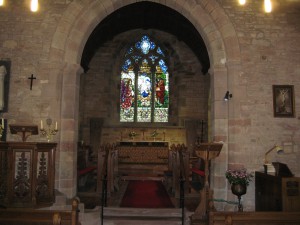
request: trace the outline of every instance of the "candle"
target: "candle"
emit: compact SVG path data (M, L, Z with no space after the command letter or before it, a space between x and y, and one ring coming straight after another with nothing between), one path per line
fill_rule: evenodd
M55 130L58 130L57 122L56 120Z
M43 128L43 121L41 119L41 131Z

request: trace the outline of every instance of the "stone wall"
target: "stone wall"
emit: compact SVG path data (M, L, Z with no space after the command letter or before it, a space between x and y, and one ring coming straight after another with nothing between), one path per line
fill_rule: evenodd
M229 106L228 137L228 166L232 168L237 167L245 167L250 171L263 170L264 153L275 145L283 145L286 153L282 155L270 154L271 160L286 163L296 176L300 176L300 168L297 162L300 156L299 145L299 112L300 108L299 104L299 100L300 68L299 60L300 52L300 23L300 7L299 2L291 1L271 1L274 3L273 12L270 14L265 14L262 7L263 1L248 1L247 5L243 6L238 6L237 1L229 0L219 1L233 25L237 35L240 49L241 59L241 64L239 72L231 71L228 79L230 90L233 94L233 98L228 102ZM296 113L294 118L275 118L273 114L273 100L272 85L294 85L295 91L295 111ZM251 183L248 189L248 193L244 198L244 205L246 205L246 210L253 208L254 192L254 182ZM228 198L236 199L233 196L229 195Z
M243 8L239 7L236 0L208 0L204 1L184 0L158 1L179 12L192 22L203 38L208 49L211 62L209 76L211 91L209 106L209 116L211 140L224 141L224 146L220 155L212 164L212 184L216 198L231 200L235 199L228 188L228 184L224 177L226 168L243 166L252 171L262 169L264 153L275 144L282 144L288 151L286 155L271 155L270 160L287 163L294 174L300 177L300 166L298 162L300 157L299 144L300 137L299 124L300 49L299 2L290 0L277 0L272 14L262 13L262 1L251 1ZM100 111L99 117L109 118L109 121L117 122L117 113L113 114L117 108L117 77L111 78L110 83L103 75L98 78L109 88L111 83L114 91L104 90L100 93L106 101L113 98L115 102L108 101L105 108L94 109L88 105L89 114L79 115L79 79L88 74L83 74L79 65L81 54L87 39L96 25L105 17L120 7L131 4L131 0L118 1L108 0L99 1L93 0L73 1L51 0L43 1L40 13L32 14L23 1L12 1L4 8L0 9L1 30L0 35L0 60L11 60L8 111L0 114L11 124L25 123L38 125L41 119L51 118L58 121L60 131L53 141L58 142L56 173L56 188L70 197L76 194L76 152L79 118L83 129L88 128L88 117L94 116L93 112ZM203 77L192 70L200 65L189 63L184 57L179 59L186 71L192 71L196 75L190 76L185 72L177 74L174 66L174 74L179 80L174 82L180 88L179 96L174 103L176 110L172 116L174 124L181 125L185 118L191 117L195 101L200 104L202 100L189 98L198 86L188 89L187 80L194 81L193 77ZM292 84L295 89L295 118L277 118L273 117L272 88L274 84ZM117 58L117 48L113 46L115 39L103 47L110 61L107 66L97 60L104 56L97 54L91 71L99 71L103 74L107 72L117 74L118 63ZM245 210L254 209L254 182L252 182L243 200ZM187 48L178 42L178 56L194 57ZM224 93L228 90L234 95L230 102L223 102ZM31 136L28 141L45 141L45 138L38 136ZM32 73L38 78L33 81L33 87L30 91L30 79ZM8 133L8 140L13 141L21 139ZM202 110L197 110L197 118L202 118ZM230 207L223 203L219 208ZM108 51L114 49L114 54Z

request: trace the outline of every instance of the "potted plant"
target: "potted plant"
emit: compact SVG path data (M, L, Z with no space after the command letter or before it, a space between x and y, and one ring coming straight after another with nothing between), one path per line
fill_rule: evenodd
M240 201L242 195L246 194L247 188L247 187L252 179L253 179L253 175L252 173L248 173L246 169L236 170L230 170L230 169L226 171L225 175L228 181L231 185L231 189L233 194L238 196L239 203L238 201L238 203L239 211L243 211L242 208Z

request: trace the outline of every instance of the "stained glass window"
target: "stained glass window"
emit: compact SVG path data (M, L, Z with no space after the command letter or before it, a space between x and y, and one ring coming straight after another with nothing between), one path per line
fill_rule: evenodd
M165 60L165 55L162 49L158 46L145 35L138 41L134 45L129 47L125 55L122 67L121 75L120 96L120 122L168 122L169 100L169 76L167 64Z

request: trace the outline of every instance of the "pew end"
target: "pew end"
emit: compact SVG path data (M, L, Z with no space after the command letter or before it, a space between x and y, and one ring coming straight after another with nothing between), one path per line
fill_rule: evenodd
M0 208L0 224L3 225L21 225L19 224L26 225L82 225L79 221L79 204L78 200L74 199L72 203L71 209L57 210L33 209L35 208Z
M210 211L209 214L209 225L246 225L244 224L251 225L258 225L256 224L263 225L300 225L300 212L244 212L226 212Z

